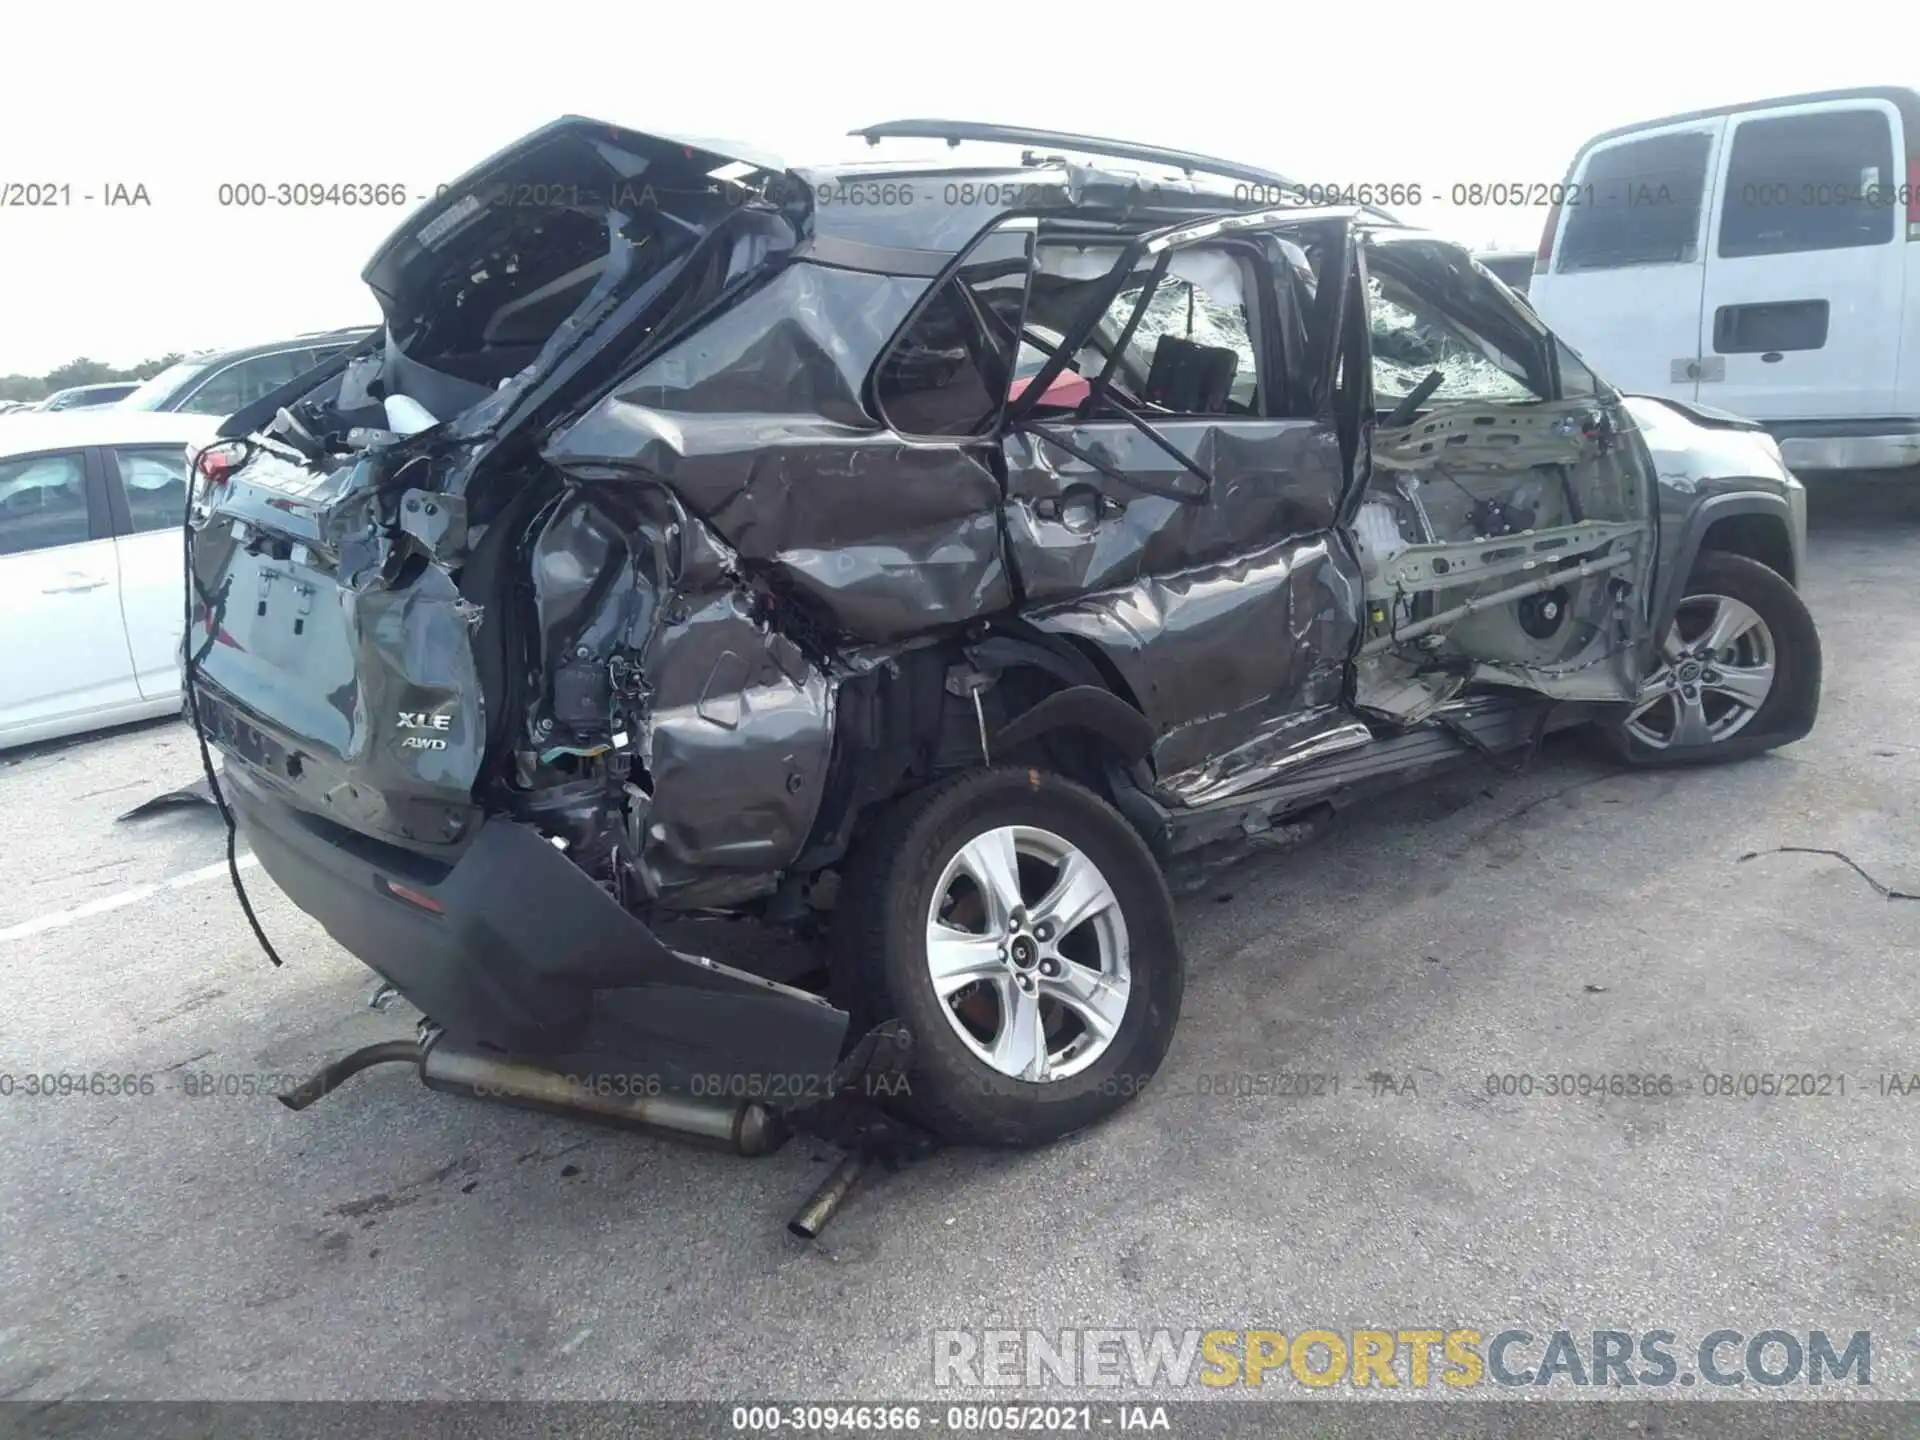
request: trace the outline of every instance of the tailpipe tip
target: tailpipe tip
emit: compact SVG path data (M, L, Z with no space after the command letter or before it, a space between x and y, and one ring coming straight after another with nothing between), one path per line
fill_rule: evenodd
M843 1159L789 1222L787 1227L790 1233L803 1240L814 1240L822 1232L852 1191L867 1166L867 1156L854 1152Z

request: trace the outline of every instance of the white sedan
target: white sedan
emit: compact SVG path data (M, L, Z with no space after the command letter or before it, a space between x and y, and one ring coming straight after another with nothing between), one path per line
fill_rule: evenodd
M188 477L187 444L206 445L220 425L218 417L100 409L0 417L0 749L175 712L181 705L179 649L184 626L182 527Z

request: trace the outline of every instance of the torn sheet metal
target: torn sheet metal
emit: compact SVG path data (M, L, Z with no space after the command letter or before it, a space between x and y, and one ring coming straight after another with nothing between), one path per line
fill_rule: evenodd
M1195 767L1289 717L1339 702L1346 662L1358 630L1361 598L1357 565L1332 536L1279 541L1252 554L1164 576L1037 610L1029 617L1042 629L1090 643L1114 666L1159 734L1153 756L1157 773L1170 776Z
M1252 549L1264 540L1313 534L1331 529L1345 473L1333 425L1314 421L1252 421L1242 418L1156 420L1156 430L1215 477L1208 503L1184 503L1162 494L1188 473L1178 461L1122 420L1052 427L1069 443L1103 461L1116 474L1108 475L1028 432L1007 439L1009 551L1026 597L1035 601L1133 583L1144 575L1168 572Z
M1189 807L1206 806L1255 789L1273 778L1328 757L1373 743L1373 731L1341 707L1325 706L1318 709L1270 718L1252 738L1221 754L1162 780L1159 789Z
M551 462L570 471L657 476L747 562L777 565L849 635L868 642L888 641L1007 608L1014 596L999 549L999 483L981 445L909 442L881 428L868 412L862 390L871 359L902 321L927 282L795 264L683 345L660 356L557 436L546 452Z

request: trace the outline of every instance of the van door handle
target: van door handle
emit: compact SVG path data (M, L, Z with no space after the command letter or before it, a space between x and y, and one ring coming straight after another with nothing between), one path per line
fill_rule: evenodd
M50 594L81 593L104 587L108 582L106 578L89 576L75 572L68 575L66 584L42 588L42 594Z

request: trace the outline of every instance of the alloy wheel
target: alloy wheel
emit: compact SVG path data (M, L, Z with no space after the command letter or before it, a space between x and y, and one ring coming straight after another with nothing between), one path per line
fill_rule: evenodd
M1010 825L986 831L964 844L945 868L932 897L926 930L927 964L943 1014L974 1055L1004 1076L1035 1082L1060 1081L1089 1067L1109 1048L1125 1016L1131 988L1127 931L1117 894L1087 854L1049 830Z
M1624 726L1630 735L1652 749L1706 746L1725 741L1745 727L1766 702L1774 683L1776 658L1772 633L1754 607L1725 595L1692 595L1683 600L1662 649L1662 665L1643 684Z

